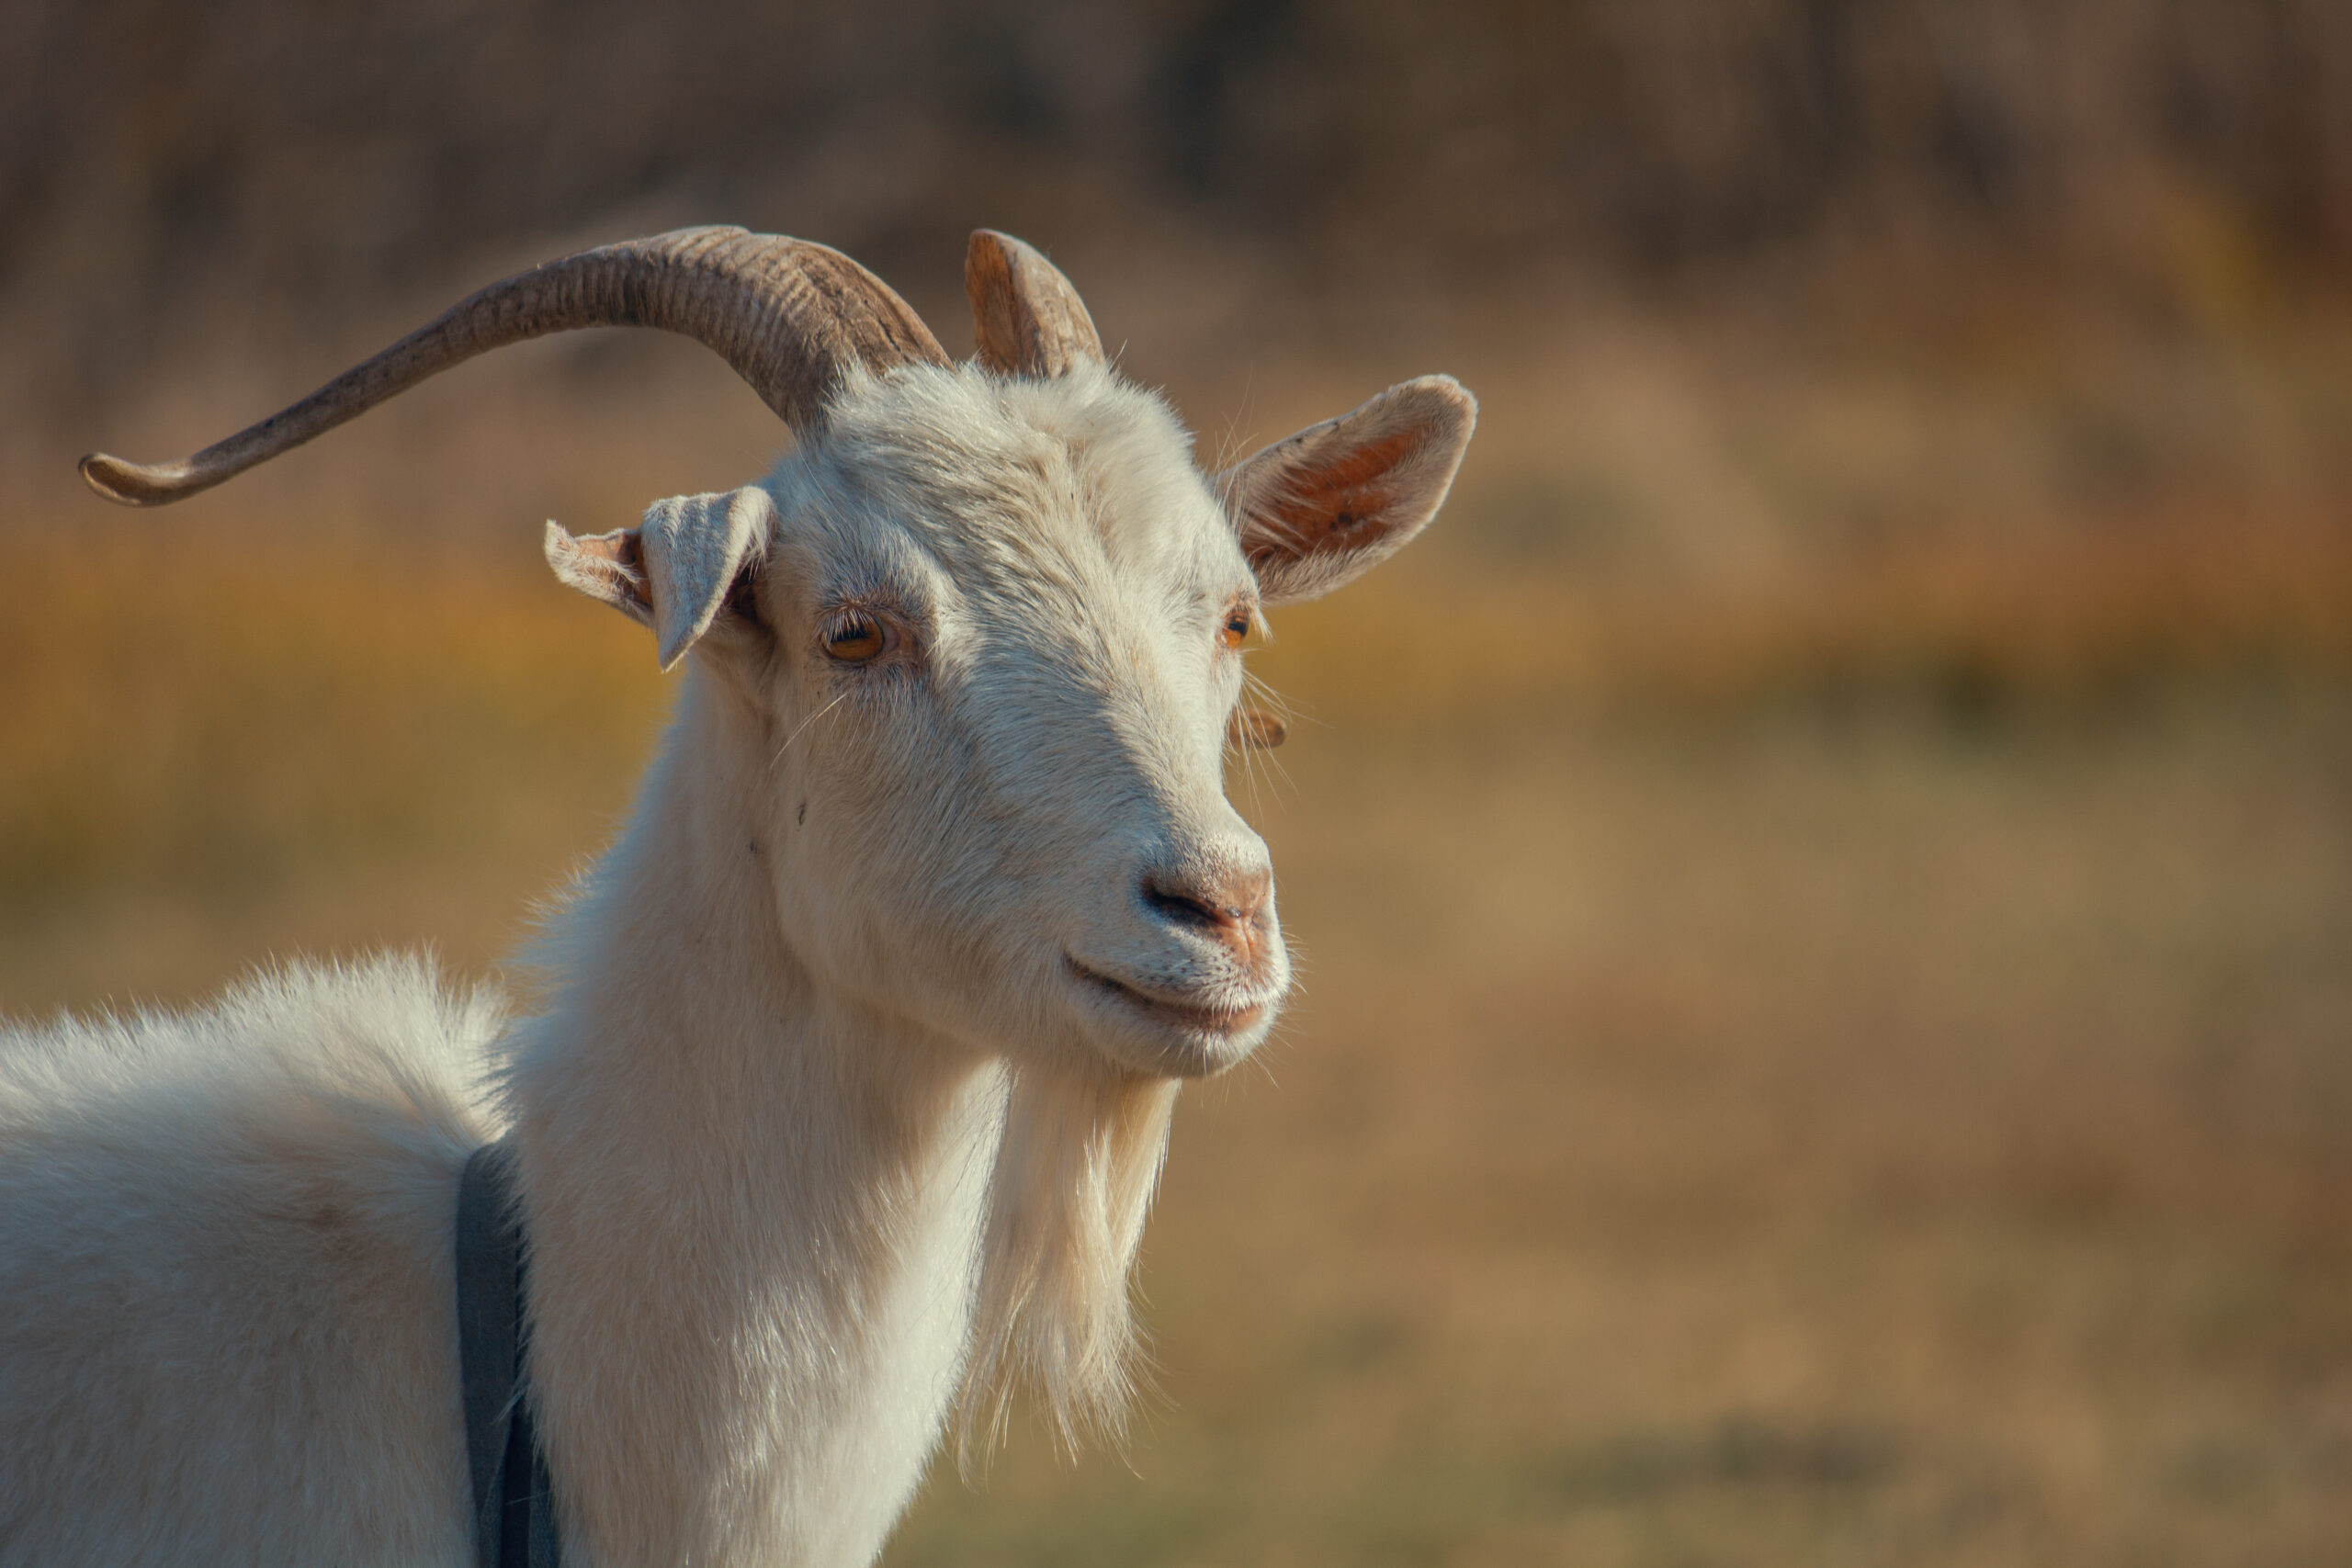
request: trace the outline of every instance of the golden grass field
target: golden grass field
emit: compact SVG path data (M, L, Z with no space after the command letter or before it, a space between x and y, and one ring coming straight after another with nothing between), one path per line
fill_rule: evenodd
M2330 1563L2352 1554L2352 696L2337 682L2230 674L2075 706L1951 707L1944 697L1611 702L1519 686L1507 701L1394 700L1346 674L1414 625L1456 637L1491 625L1474 605L1419 616L1409 555L1390 587L1280 617L1264 665L1300 712L1280 771L1235 783L1275 847L1304 989L1263 1064L1188 1094L1142 1274L1159 1372L1126 1454L1062 1463L1039 1430L1023 1430L973 1488L943 1471L886 1559L892 1563ZM12 581L40 586L0 627L12 687L0 760L0 1004L12 1013L191 998L267 954L433 941L460 971L483 972L525 931L528 906L609 830L663 699L636 630L530 575L463 560L388 569L343 552L156 536L11 547Z

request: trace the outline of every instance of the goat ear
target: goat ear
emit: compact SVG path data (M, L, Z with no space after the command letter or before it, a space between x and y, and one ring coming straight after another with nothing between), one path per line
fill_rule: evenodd
M631 529L584 537L572 536L552 520L548 520L543 536L543 553L558 579L570 588L615 607L644 626L653 625L652 606L643 568L639 530Z
M729 492L668 498L650 506L638 529L577 539L551 522L545 538L546 556L560 581L654 628L660 668L667 672L713 626L746 564L771 536L775 514L773 502L763 489L747 487Z
M1266 604L1317 598L1363 573L1402 547L1430 520L1446 496L1476 424L1476 400L1452 378L1437 374L1400 383L1341 417L1300 431L1227 469L1216 481Z

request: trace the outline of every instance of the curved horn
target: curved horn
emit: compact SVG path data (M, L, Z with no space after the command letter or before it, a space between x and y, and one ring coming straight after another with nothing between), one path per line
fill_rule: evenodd
M896 293L854 261L823 245L727 226L679 231L578 253L486 287L428 324L282 412L181 461L141 467L101 453L84 457L80 471L97 493L125 504L153 506L197 493L325 432L444 369L489 350L560 331L594 326L646 326L690 336L718 353L796 431L808 431L821 423L825 399L851 361L880 373L909 363L949 363L933 333Z
M976 321L979 358L988 367L1001 373L1048 378L1063 375L1082 361L1100 362L1105 358L1099 335L1074 287L1039 252L1020 240L994 231L979 230L972 234L967 251L966 282Z

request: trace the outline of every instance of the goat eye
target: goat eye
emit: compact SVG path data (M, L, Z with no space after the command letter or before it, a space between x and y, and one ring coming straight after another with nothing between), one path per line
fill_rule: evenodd
M889 642L884 627L875 616L853 611L842 617L825 633L824 645L829 657L842 662L856 663L871 660L885 651Z
M1246 612L1236 611L1228 615L1220 629L1219 637L1222 643L1227 649L1238 649L1246 638L1250 628L1250 618Z

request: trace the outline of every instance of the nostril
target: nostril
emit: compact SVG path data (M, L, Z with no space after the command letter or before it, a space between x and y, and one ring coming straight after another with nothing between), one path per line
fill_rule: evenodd
M1179 925L1213 926L1224 922L1216 907L1190 887L1158 874L1148 874L1143 880L1141 893L1144 902L1162 917Z
M1213 930L1246 928L1254 922L1265 906L1271 887L1271 874L1264 867L1203 874L1156 870L1146 873L1139 887L1144 903L1172 923Z

